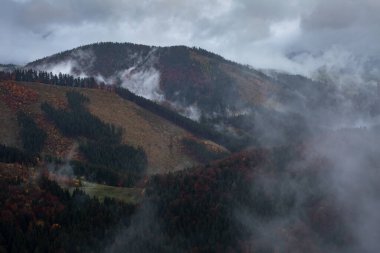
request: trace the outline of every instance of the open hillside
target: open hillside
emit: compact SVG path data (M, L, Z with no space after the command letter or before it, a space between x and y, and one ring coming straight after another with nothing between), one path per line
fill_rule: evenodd
M129 101L122 99L113 92L99 89L93 89L75 88L75 90L81 93L89 98L88 108L91 113L106 123L110 123L123 129L122 142L137 147L142 147L147 154L148 164L148 173L159 173L177 170L192 166L197 163L196 159L192 157L183 145L182 140L191 136L189 132L150 112ZM48 134L48 136L43 151L46 154L65 159L76 141L72 138L66 137L46 118L41 110L41 103L47 102L59 108L67 108L67 103L65 94L74 88L34 83L4 82L0 84L2 100L0 104L2 123L0 134L0 142L9 146L21 147L18 135L20 130L17 121L16 114L16 110L21 110L25 112L30 113L40 127L41 126ZM34 100L27 102L26 98L31 96L35 96ZM24 101L17 104L17 99Z

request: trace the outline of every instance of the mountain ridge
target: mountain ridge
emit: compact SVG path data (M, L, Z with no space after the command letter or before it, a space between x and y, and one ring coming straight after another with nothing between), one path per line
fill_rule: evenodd
M147 81L147 92L157 92L173 105L184 108L191 106L199 107L200 111L210 116L217 111L224 112L227 108L232 111L242 109L245 103L254 103L254 100L237 102L237 98L243 97L237 92L236 81L230 79L236 78L232 71L244 70L255 78L260 78L261 73L244 66L227 60L220 56L202 49L182 46L158 47L139 45L128 43L98 43L84 46L62 52L27 64L25 68L34 68L49 71L49 65L61 65L73 74L97 77L99 81L113 82L128 88L139 95L149 96L132 85L136 78L142 86L146 80L158 71L159 79L154 84ZM255 90L251 90L260 97L260 86Z

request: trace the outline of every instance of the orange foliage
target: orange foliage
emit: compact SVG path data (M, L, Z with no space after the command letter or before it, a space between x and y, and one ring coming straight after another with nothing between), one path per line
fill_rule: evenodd
M17 84L16 82L12 81L7 81L0 83L0 96L1 98L6 104L9 107L13 110L18 110L23 108L23 106L31 104L37 102L38 98L38 93L33 90Z

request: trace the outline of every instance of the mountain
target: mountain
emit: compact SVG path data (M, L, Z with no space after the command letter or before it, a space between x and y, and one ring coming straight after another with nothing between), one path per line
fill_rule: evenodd
M232 113L242 111L247 105L259 103L268 87L265 83L265 76L259 72L244 66L226 60L222 57L201 49L182 46L166 47L154 47L124 43L100 43L83 46L29 63L24 67L50 71L59 71L81 76L93 76L99 81L123 86L137 94L153 100L169 102L173 107L184 110L183 113L197 119L201 116L210 117L216 114L224 113L228 111Z
M84 77L84 76L93 77L100 83L111 84L128 88L131 92L157 102L187 117L199 121L220 131L235 135L242 139L257 139L249 142L265 143L271 145L282 143L294 136L292 128L300 122L297 112L278 113L283 101L277 101L276 95L284 97L282 84L276 80L248 66L244 66L227 60L220 56L198 48L190 48L182 46L164 47L154 47L124 43L97 43L70 50L29 63L24 67L56 73L62 72ZM280 130L281 139L265 133L268 125ZM263 124L256 124L258 117ZM295 122L290 125L286 122ZM295 120L284 120L290 118Z
M227 60L220 56L199 48L191 48L183 46L159 47L139 45L128 43L97 43L62 52L30 63L24 67L48 71L68 73L78 76L94 77L98 83L111 84L124 87L138 95L154 101L185 116L203 123L219 131L235 135L243 139L253 139L249 142L266 146L283 145L294 139L303 138L313 132L336 127L336 115L340 116L341 126L354 121L372 121L377 122L379 94L376 83L363 81L363 85L351 85L360 81L346 76L340 80L332 78L330 74L321 70L317 79L275 71L261 71Z

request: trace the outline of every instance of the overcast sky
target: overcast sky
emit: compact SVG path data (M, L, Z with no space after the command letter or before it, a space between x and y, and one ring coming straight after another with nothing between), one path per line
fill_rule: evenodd
M380 56L380 0L165 0L12 0L2 0L0 11L0 31L1 35L0 63L25 63L61 51L90 43L104 41L129 42L153 45L184 45L201 47L238 62L252 65L259 68L276 68L294 71L306 64L310 66L317 64L314 58L333 59L343 56L343 61L349 59L353 55ZM288 60L294 53L298 53L298 57Z

